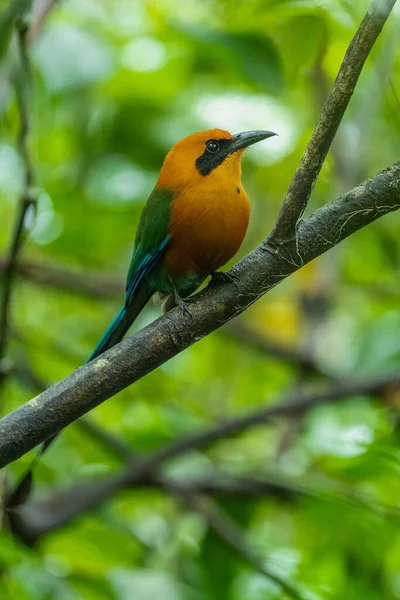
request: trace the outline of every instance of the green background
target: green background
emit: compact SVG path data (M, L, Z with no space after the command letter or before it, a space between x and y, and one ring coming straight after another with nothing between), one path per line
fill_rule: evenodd
M181 137L209 127L223 127L234 133L249 129L273 129L279 136L250 148L243 161L243 182L252 204L251 224L238 258L251 250L270 231L288 186L349 43L368 5L364 0L234 0L66 0L52 12L30 50L34 73L30 143L39 195L36 221L28 219L29 235L20 260L71 272L104 283L104 293L88 294L18 276L12 299L12 327L7 353L16 366L3 389L3 412L9 412L83 363L123 300L122 288L138 220L166 152ZM227 331L219 330L95 410L90 416L95 423L129 444L134 452L145 452L226 418L282 400L290 390L316 390L331 378L368 377L400 368L400 213L393 213L351 237L268 294L239 319L279 345L314 354L325 376L317 377L257 349ZM237 520L265 566L298 586L306 599L386 600L400 598L400 539L397 513L376 506L400 504L398 395L394 389L383 398L355 397L336 405L319 407L295 423L278 421L169 463L168 472L185 478L211 476L217 471L281 477L290 486L304 486L309 493L285 501L266 496L219 500L219 506ZM26 549L4 529L0 538L0 598L74 600L283 600L288 596L224 547L201 517L164 491L145 489L126 492L68 526L42 538L36 549ZM399 14L396 10L373 50L312 196L308 211L315 209L398 159L400 128L400 77ZM9 75L15 67L16 44L10 44L0 68L0 258L6 255L23 180L23 166L15 144L20 117ZM110 450L77 425L71 425L37 467L37 497L55 487L117 470L122 464ZM159 307L150 305L134 325L137 330L160 315ZM12 480L28 466L31 454L9 467L7 476ZM343 498L343 489L367 499L363 504ZM107 293L109 282L121 281L121 293Z

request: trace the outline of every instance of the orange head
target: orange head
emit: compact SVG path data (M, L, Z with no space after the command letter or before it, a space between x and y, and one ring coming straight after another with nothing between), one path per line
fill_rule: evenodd
M219 129L212 129L193 134L177 142L167 154L157 182L157 187L162 187L174 192L178 192L192 186L198 186L207 179L207 183L211 183L212 179L217 185L223 180L228 180L235 185L239 185L241 181L241 158L246 147L277 134L270 131L250 131L233 135L227 131Z

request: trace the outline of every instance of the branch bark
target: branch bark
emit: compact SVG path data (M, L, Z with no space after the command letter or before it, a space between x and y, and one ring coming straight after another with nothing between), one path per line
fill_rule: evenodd
M125 340L94 361L79 368L73 373L7 416L0 420L0 468L16 459L105 400L139 379L245 310L260 297L288 276L356 231L383 215L400 208L400 161L319 210L299 224L297 240L278 249L271 249L268 239L234 267L233 271L240 279L234 284L210 286L196 296L190 304L190 315L183 315L179 309L174 309L133 336Z

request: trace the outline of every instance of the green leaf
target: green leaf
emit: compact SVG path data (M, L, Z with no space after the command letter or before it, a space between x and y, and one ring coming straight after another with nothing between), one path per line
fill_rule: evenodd
M199 49L202 59L209 69L215 66L215 61L223 62L226 70L238 71L247 78L248 82L254 84L259 88L274 93L282 91L284 84L284 78L281 58L274 42L268 35L257 32L246 32L234 33L225 31L189 26L175 25L175 29L181 32L188 38L201 45Z

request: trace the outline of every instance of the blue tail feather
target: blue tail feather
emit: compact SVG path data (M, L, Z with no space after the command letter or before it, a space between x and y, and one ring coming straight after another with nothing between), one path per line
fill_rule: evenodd
M117 332L124 320L126 316L126 309L124 305L117 314L113 320L104 333L100 340L87 360L88 363L93 359L101 354L106 349L111 338Z
M144 282L145 278L155 267L162 257L170 238L166 236L159 246L153 251L146 253L138 267L129 275L126 288L125 303L105 332L88 359L89 362L120 341L128 330L139 313L150 298L152 294Z

